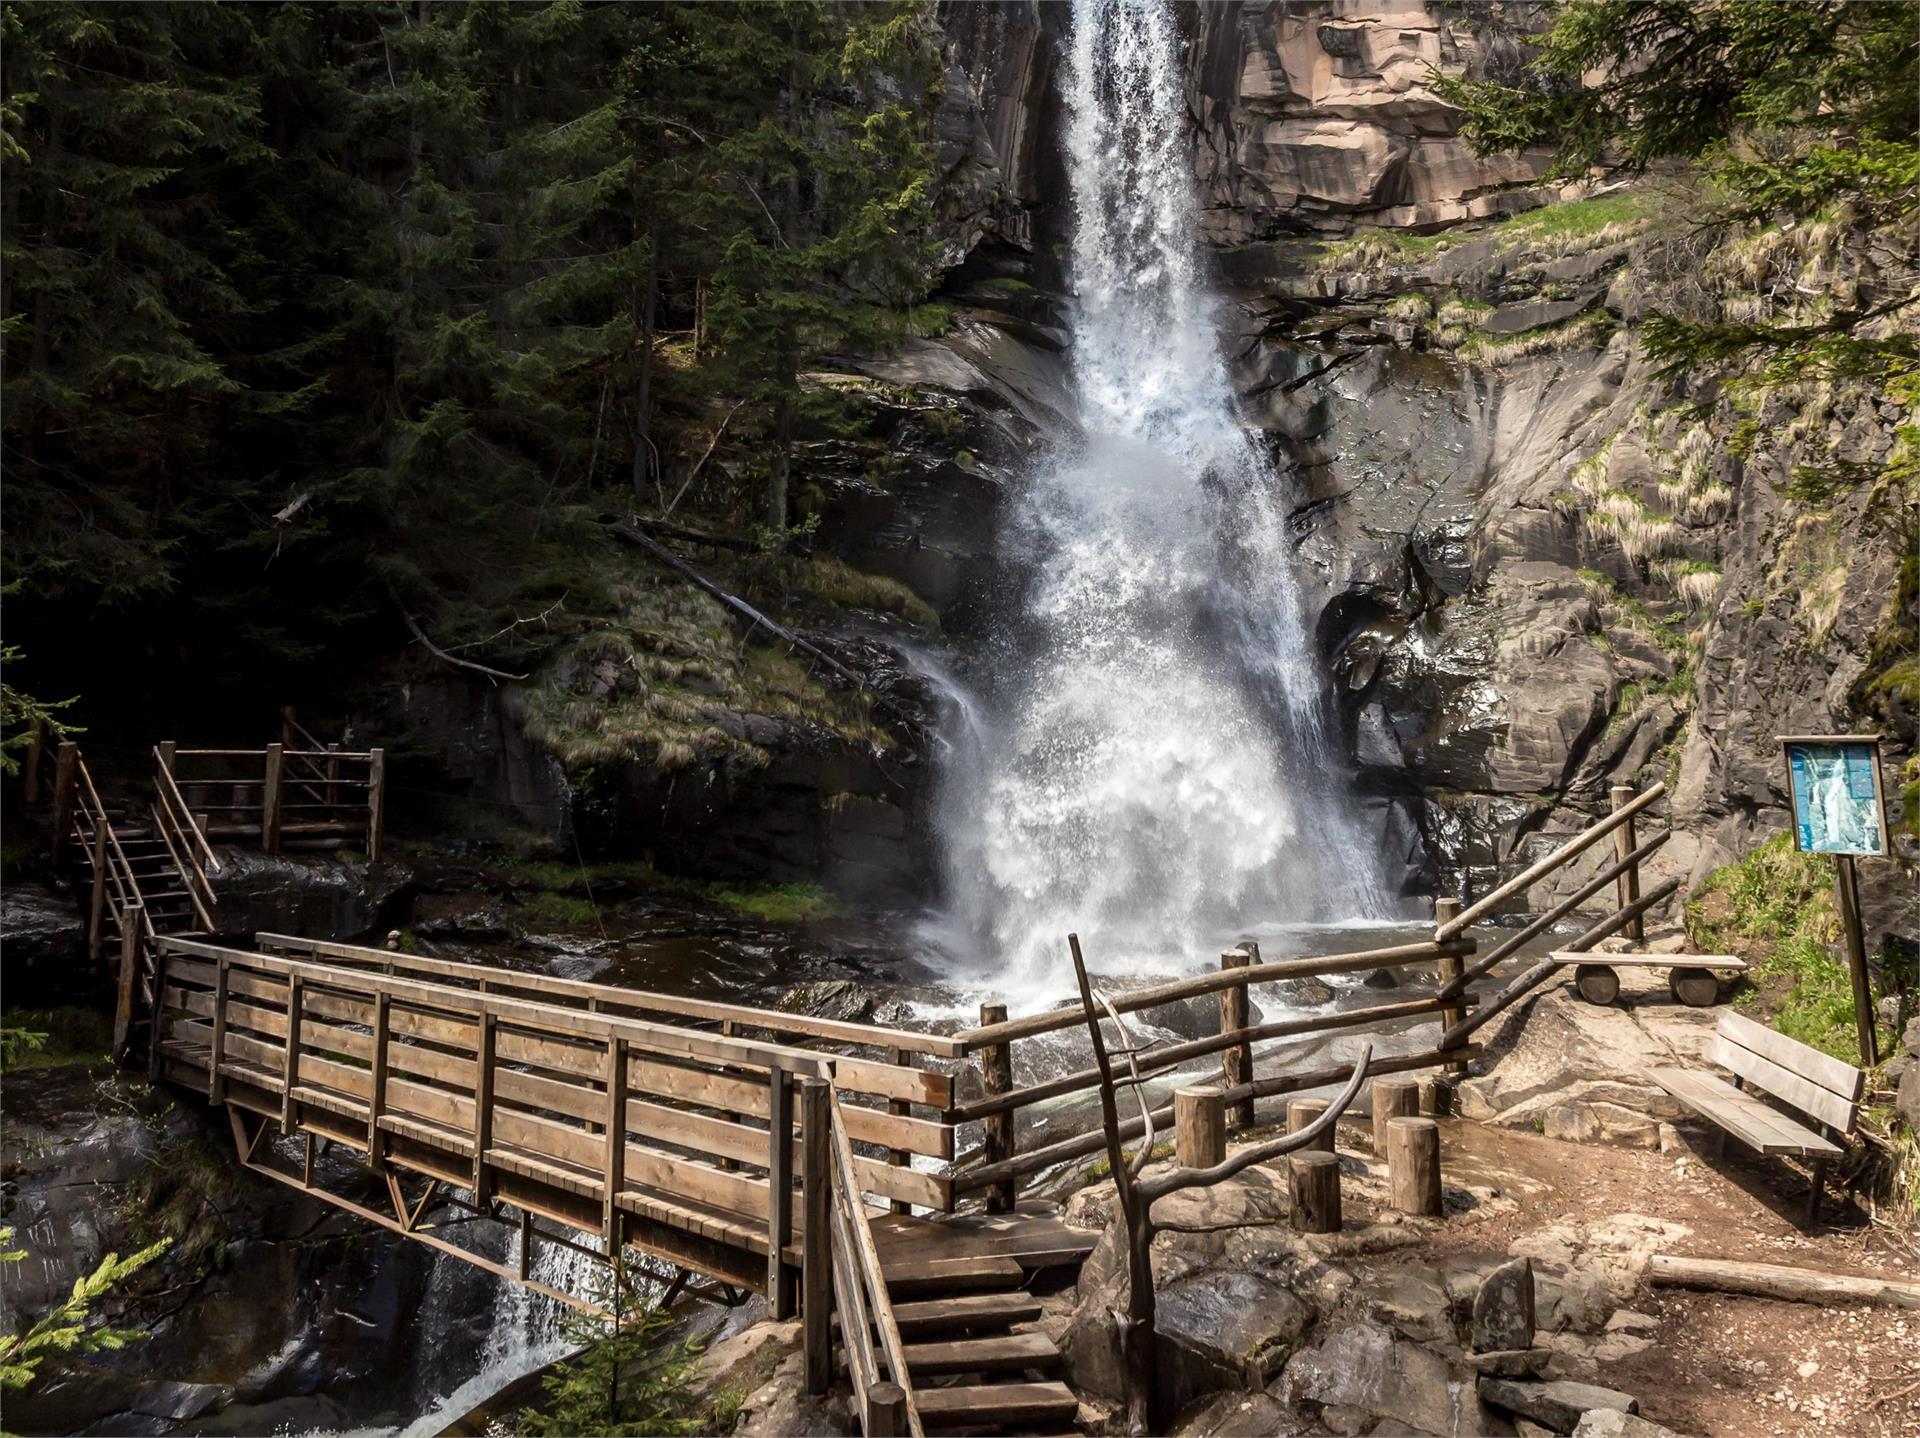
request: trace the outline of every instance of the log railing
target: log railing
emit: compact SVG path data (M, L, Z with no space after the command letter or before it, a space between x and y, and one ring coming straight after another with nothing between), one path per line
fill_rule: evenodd
M1379 1077L1436 1068L1458 1073L1479 1053L1470 1036L1566 965L1543 958L1490 995L1475 995L1471 986L1613 885L1616 909L1569 943L1556 945L1557 953L1580 954L1621 930L1637 937L1643 915L1679 890L1677 878L1640 895L1639 865L1668 841L1667 831L1636 843L1633 822L1667 791L1663 783L1638 792L1614 789L1613 810L1467 908L1447 899L1437 902L1433 939L1363 951L1262 963L1256 945L1245 944L1223 953L1219 971L1110 996L1114 1013L1137 1013L1216 994L1221 1008L1218 1033L1142 1053L1137 1060L1142 1076L1172 1075L1196 1061L1219 1054L1217 1077L1234 1127L1252 1126L1254 1100L1345 1083L1353 1072L1352 1064L1329 1064L1310 1071L1253 1077L1253 1046L1277 1039L1368 1028L1378 1023L1434 1021L1434 1038L1408 1054L1373 1059L1369 1072ZM1071 1007L1008 1020L1004 1006L983 1004L981 1025L956 1036L982 1072L984 1096L954 1105L948 1116L955 1123L981 1122L982 1144L952 1179L956 1194L985 1192L989 1211L1011 1211L1021 1180L1102 1151L1106 1138L1098 1129L1021 1150L1017 1120L1020 1110L1101 1087L1101 1073L1092 1067L1016 1088L1015 1043L1085 1025L1081 1010ZM1258 986L1389 969L1433 966L1439 983L1427 997L1253 1025L1249 1020L1248 993ZM1579 888L1468 964L1479 948L1464 930L1522 899L1534 885L1564 868L1608 835L1615 835L1614 860ZM1175 1109L1170 1102L1120 1124L1123 1139L1171 1123Z
M290 848L316 848L360 844L371 859L380 858L384 824L385 790L385 750L346 751L334 746L295 750L277 742L258 749L184 749L168 742L156 747L157 764L181 797L181 803L208 836L220 839L256 839L265 852L276 854Z

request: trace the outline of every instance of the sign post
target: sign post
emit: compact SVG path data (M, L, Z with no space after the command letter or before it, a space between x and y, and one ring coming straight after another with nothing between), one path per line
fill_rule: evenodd
M1797 848L1803 852L1832 854L1835 859L1835 894L1851 983L1860 1056L1864 1066L1872 1067L1879 1061L1855 862L1856 856L1885 857L1889 852L1878 735L1782 736Z

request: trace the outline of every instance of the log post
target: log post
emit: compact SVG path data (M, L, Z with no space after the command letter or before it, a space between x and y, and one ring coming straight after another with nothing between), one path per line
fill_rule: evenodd
M804 1221L801 1313L806 1391L816 1396L828 1392L833 1378L831 1237L829 1160L831 1139L829 1132L828 1081L811 1076L800 1081Z
M174 774L177 751L177 741L162 741L156 747L160 767L170 775Z
M1015 1119L1013 1111L987 1116L983 1121L983 1158L989 1164L1011 1160L1015 1147ZM989 1045L980 1052L985 1092L990 1096L1012 1092L1013 1080L1010 1044L1001 1042ZM1016 1198L1016 1180L1009 1179L990 1186L987 1192L988 1213L1008 1213L1014 1211ZM1005 1022L1009 1014L1005 1004L982 1004L980 1012L982 1027Z
M79 745L73 741L62 741L57 749L53 798L52 860L57 863L61 856L72 826L77 787L79 760Z
M608 1252L613 1253L621 1247L622 1213L617 1197L625 1187L626 1142L629 1077L626 1046L619 1034L608 1036L607 1117L605 1126L607 1145L603 1175L604 1204L603 1217Z
M1423 1216L1439 1216L1442 1210L1441 1191L1439 1127L1433 1119L1418 1117L1394 1117L1387 1123L1387 1152L1390 1204L1401 1212Z
M1456 955L1446 955L1438 959L1437 976L1443 988L1461 977L1464 971L1464 959ZM1454 898L1439 898L1435 904L1436 929L1443 927L1457 917L1461 909L1461 902ZM1441 1024L1443 1033L1451 1029L1465 1017L1465 1009L1458 1006L1451 1006L1442 1010ZM1463 1062L1455 1061L1446 1065L1446 1072L1455 1075L1465 1075L1467 1065Z
M787 1321L793 1316L796 1297L792 1270L785 1261L785 1249L791 1234L793 1160L792 1090L787 1072L778 1068L769 1070L769 1134L768 1183L769 1191L767 1280L766 1298L769 1316L776 1321Z
M1249 999L1246 985L1238 984L1220 991L1219 999L1221 1030L1223 1035L1249 1027ZM1222 1056L1224 1086L1230 1088L1250 1083L1253 1075L1251 1043L1242 1043L1225 1049ZM1254 1101L1249 1098L1232 1104L1227 1116L1230 1127L1237 1129L1250 1129L1255 1123ZM1233 970L1251 966L1255 952L1245 945L1221 953L1221 970Z
M96 821L91 853L92 885L89 915L88 942L89 970L97 973L101 957L106 900L107 878L107 854L109 826L103 819Z
M1287 1129L1288 1133L1297 1133L1306 1128L1324 1114L1328 1106L1327 1100L1314 1098L1292 1098L1286 1105ZM1335 1152L1334 1130L1337 1125L1332 1125L1304 1151L1317 1151L1331 1154Z
M1616 880L1617 909L1627 909L1640 898L1640 889L1638 867L1636 863L1629 866ZM1616 860L1625 860L1636 847L1634 819L1630 815L1614 832L1614 845ZM1611 809L1616 812L1628 806L1637 797L1632 785L1613 785L1610 790ZM1633 943L1644 943L1644 917L1636 915L1627 926L1627 936Z
M116 1062L124 1062L133 1018L135 990L142 961L144 943L143 904L135 899L123 909L121 915L121 946L113 1036L113 1056Z
M1372 1085L1372 1126L1375 1155L1383 1159L1387 1153L1389 1121L1395 1117L1419 1117L1419 1082L1415 1077L1376 1078Z
M261 818L261 847L267 854L279 854L281 845L282 811L283 796L282 779L284 760L284 747L277 743L266 746Z
M157 1085L161 1077L162 1060L161 1047L163 1014L167 976L167 952L163 945L156 943L152 958L152 976L148 1017L148 1079L150 1084Z
M909 1431L906 1393L899 1383L882 1381L869 1386L866 1393L867 1425L865 1431L866 1438L907 1438Z
M213 998L212 1033L208 1059L208 1102L217 1105L224 1102L225 1080L222 1070L225 1059L225 1040L227 1028L230 976L230 961L224 957L216 960L216 974ZM384 1028L376 1030L376 1041L384 1042Z
M1300 1232L1320 1234L1338 1232L1342 1222L1339 1160L1326 1152L1308 1151L1292 1155L1289 1160L1289 1186L1291 1202L1291 1228Z
M387 1171L385 1133L381 1124L382 1113L386 1109L391 1028L390 995L383 989L375 994L368 1124L368 1166L376 1174ZM527 1247L523 1238L521 1253L523 1266L526 1260Z
M339 778L339 760L337 756L341 746L337 741L328 743L326 747L329 755L325 767L326 782L324 790L325 803L329 806L337 806L339 802L338 782Z
M384 813L384 787L385 765L384 748L374 748L369 753L368 820L367 840L369 860L376 861L380 859Z
M1209 1168L1225 1160L1225 1107L1222 1092L1216 1085L1179 1088L1174 1094L1174 1113L1176 1162L1183 1167Z
M299 1060L300 1056L304 981L299 974L289 976L287 996L288 1007L283 1066L282 1132L291 1138L296 1130L298 1107L295 1091L299 1083Z

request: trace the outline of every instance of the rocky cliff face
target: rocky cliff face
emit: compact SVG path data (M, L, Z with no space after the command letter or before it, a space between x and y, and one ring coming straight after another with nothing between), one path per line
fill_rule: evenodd
M1528 209L1548 196L1538 182L1550 159L1546 152L1478 159L1458 136L1458 114L1430 90L1433 71L1500 76L1519 67L1524 35L1544 27L1543 5L1502 3L1460 5L1414 0L1274 0L1269 4L1226 0L1203 5L1190 54L1191 102L1198 132L1198 168L1210 240L1235 244L1302 230L1344 232L1358 224L1427 229Z
M1884 730L1891 776L1911 763L1911 697L1892 656L1911 652L1911 578L1901 579L1913 532L1889 483L1820 483L1838 461L1881 462L1894 450L1902 411L1871 389L1824 383L1730 388L1712 375L1662 374L1643 356L1635 326L1649 305L1702 304L1741 314L1761 252L1769 282L1810 292L1874 293L1889 283L1875 240L1842 223L1792 234L1763 228L1696 255L1660 219L1688 199L1680 185L1649 184L1431 240L1386 233L1332 246L1246 247L1224 258L1245 292L1242 380L1259 418L1292 460L1304 498L1294 517L1303 559L1320 580L1318 630L1342 690L1358 761L1372 786L1414 798L1442 885L1484 884L1496 867L1551 843L1606 809L1610 784L1669 782L1675 837L1653 867L1697 880L1788 822L1777 734ZM1879 865L1870 877L1880 929L1912 932L1911 890L1898 865ZM1893 814L1909 866L1915 849L1899 796Z

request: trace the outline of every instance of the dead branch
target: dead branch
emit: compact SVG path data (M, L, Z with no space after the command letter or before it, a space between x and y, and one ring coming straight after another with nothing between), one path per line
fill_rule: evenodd
M485 675L491 680L523 681L530 676L523 674L514 674L461 658L449 653L436 644L427 636L413 616L405 607L401 605L400 612L407 626L416 639L435 657L450 665L467 669Z
M563 608L567 595L563 596L538 614L522 618L518 617L492 635L483 639L450 646L445 652L450 654L463 650L486 646L521 626L536 623L543 624L557 610Z
M702 454L692 467L673 497L662 509L662 519L669 517L715 451L733 417L746 402L743 398L733 406L723 418Z

